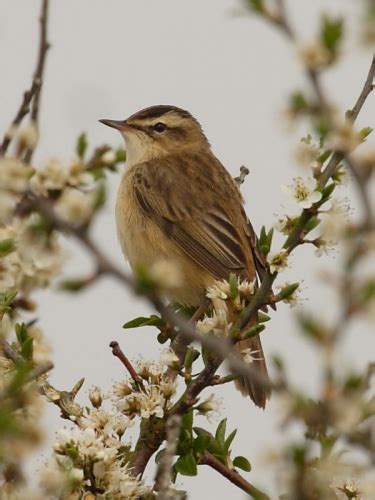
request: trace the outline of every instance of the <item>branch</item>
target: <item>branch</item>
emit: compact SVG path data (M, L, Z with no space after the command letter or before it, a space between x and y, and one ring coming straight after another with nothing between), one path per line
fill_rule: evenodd
M30 89L24 92L23 99L14 119L13 120L10 129L13 133L6 132L0 148L0 155L5 155L12 139L12 135L19 126L23 119L30 111L30 105L32 104L31 120L37 124L39 111L39 105L46 55L50 45L47 40L47 30L48 14L49 0L42 0L40 19L40 38L37 62ZM31 158L33 149L30 149L26 152L25 161L29 162Z
M346 155L345 162L353 177L357 185L363 207L364 213L365 226L368 228L374 228L374 224L371 201L366 188L366 184L360 173L354 159Z
M270 500L270 497L263 492L259 490L254 486L242 477L235 469L231 469L225 465L210 453L207 451L205 451L200 454L199 463L203 465L208 465L235 485L242 490L250 495L257 500Z
M367 78L361 93L358 98L353 108L346 113L346 117L352 124L356 120L367 98L371 92L374 88L375 68L375 55L373 55L372 62L368 74Z
M47 26L48 20L49 0L42 0L42 5L40 19L40 33L39 50L36 68L34 74L33 81L39 83L35 91L32 104L31 119L35 126L38 127L39 110L40 104L41 91L43 83L43 78L45 65L46 55L50 45L47 39ZM30 163L35 147L34 145L26 151L24 159L25 163Z
M0 155L4 156L11 142L13 133L18 127L25 116L29 113L30 109L30 104L35 94L38 87L40 87L40 82L33 80L30 89L24 92L23 100L17 113L11 124L10 129L6 133L0 148Z
M138 390L144 390L144 387L142 379L137 373L129 360L121 349L117 341L112 341L109 345L112 350L112 354L120 360L123 364L129 373L135 383Z
M173 459L176 451L178 438L179 436L181 424L181 417L174 415L169 418L166 425L166 447L159 463L155 481L154 490L159 492L156 497L159 500L174 500L174 494L169 491L171 480L172 482L172 475Z

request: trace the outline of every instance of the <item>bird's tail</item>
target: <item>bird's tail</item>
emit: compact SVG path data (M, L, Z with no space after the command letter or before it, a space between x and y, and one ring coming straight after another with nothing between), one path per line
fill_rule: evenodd
M249 396L255 404L257 406L264 409L267 401L270 397L271 393L270 389L266 387L261 381L250 378L248 379L240 378L235 380L235 386L240 391L243 396ZM245 350L249 349L252 357L251 365L261 374L263 379L267 382L269 380L267 368L261 342L259 335L237 342L235 348L242 353Z

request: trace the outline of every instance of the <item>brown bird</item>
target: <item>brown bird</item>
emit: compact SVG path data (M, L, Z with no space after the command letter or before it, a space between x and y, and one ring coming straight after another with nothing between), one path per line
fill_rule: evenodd
M104 124L119 130L125 140L127 153L126 168L119 187L116 208L117 231L122 249L132 268L141 264L147 268L162 260L166 260L178 268L182 276L181 285L170 291L168 299L185 305L198 306L204 301L207 287L212 286L215 280L228 279L230 273L235 273L243 279L253 280L264 272L264 259L258 248L257 237L245 213L243 205L244 201L235 181L213 153L200 124L188 111L173 106L159 105L141 110L123 121L109 120L99 120ZM264 408L270 393L260 384L253 380L238 379L236 385L243 395L249 395L257 406ZM259 335L235 344L242 353L246 347L258 352L253 364L267 378L267 370Z

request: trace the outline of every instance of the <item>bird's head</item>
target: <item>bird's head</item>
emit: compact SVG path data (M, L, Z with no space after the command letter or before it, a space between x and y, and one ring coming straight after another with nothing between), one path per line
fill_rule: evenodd
M183 151L189 150L193 151L206 150L210 148L208 141L199 123L189 112L174 106L162 105L157 105L142 110L121 121L103 119L99 122L119 130L125 141L127 154L127 164L132 165L173 154L178 154Z

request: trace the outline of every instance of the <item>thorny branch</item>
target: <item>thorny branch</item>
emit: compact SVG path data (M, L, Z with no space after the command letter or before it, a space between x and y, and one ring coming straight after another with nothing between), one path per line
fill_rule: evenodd
M11 133L7 132L3 140L0 150L0 155L5 155L6 152L12 140L12 136L25 116L29 113L31 107L31 120L36 127L38 123L40 96L41 98L41 90L43 83L43 77L45 65L46 55L50 45L47 39L47 28L48 20L49 0L42 0L40 19L40 31L39 48L37 62L33 77L32 83L30 89L24 93L23 101L11 125ZM24 160L27 164L31 160L34 149L34 147L30 147L26 152Z

